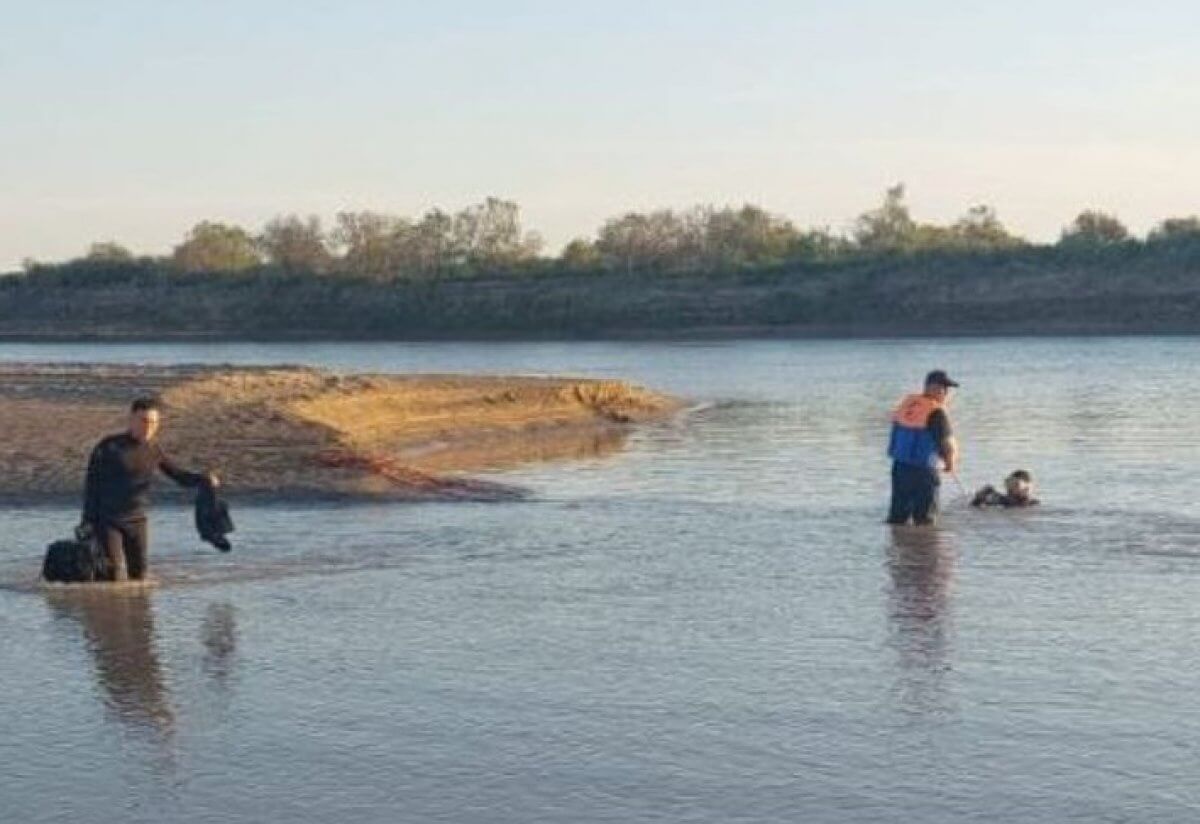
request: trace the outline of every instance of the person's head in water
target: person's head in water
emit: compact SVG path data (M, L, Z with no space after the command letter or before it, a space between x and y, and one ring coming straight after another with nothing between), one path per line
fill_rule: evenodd
M140 397L133 401L130 408L129 433L136 440L144 443L153 440L159 430L161 421L161 402L151 397Z
M1031 474L1025 470L1015 470L1005 480L1005 489L1007 496L1015 501L1022 502L1032 500L1034 493L1034 484Z
M926 375L924 386L924 395L944 404L949 402L951 389L958 387L958 383L954 381L942 370L933 370Z

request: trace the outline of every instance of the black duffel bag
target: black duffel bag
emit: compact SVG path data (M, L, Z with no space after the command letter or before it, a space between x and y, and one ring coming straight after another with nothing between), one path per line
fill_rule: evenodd
M107 581L112 580L112 574L106 553L94 534L88 534L89 530L78 530L76 539L54 541L49 545L43 562L42 577L49 582L77 583Z

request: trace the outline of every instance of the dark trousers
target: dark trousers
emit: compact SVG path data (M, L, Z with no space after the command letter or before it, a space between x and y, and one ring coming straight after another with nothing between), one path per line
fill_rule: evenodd
M924 525L933 523L937 508L939 480L936 470L929 468L894 462L892 469L892 489L891 502L887 523L892 524L907 524L910 520L917 525Z
M140 580L145 577L148 565L148 543L149 537L147 521L143 519L104 523L100 528L100 536L110 564L113 580L120 581L129 579Z

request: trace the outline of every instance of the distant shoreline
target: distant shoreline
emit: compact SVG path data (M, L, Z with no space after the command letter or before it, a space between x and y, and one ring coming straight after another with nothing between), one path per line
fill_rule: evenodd
M302 334L240 335L194 332L167 334L160 332L132 333L90 333L71 335L56 333L0 333L0 344L159 344L192 343L228 344L313 343L483 343L590 342L677 342L787 340L918 340L923 339L1200 337L1200 322L1193 324L1144 324L1136 325L1077 323L1064 323L1051 327L1019 323L985 328L961 326L936 328L903 326L871 326L855 324L814 326L763 326L705 327L690 329L616 329L593 333L508 333L393 335Z
M120 264L66 264L0 280L0 342L128 342L535 341L606 340L853 339L1011 336L1200 335L1200 242L1131 244L1099 250L1033 248L983 254L931 254L695 274L600 272L485 273L425 279L299 274L266 269L245 274L184 274L155 261Z

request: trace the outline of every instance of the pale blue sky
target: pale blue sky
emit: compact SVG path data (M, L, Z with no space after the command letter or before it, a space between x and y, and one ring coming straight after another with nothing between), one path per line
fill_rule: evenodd
M805 224L843 228L895 181L907 182L914 212L921 219L947 222L978 201L994 204L1010 227L1045 240L1085 206L1115 211L1139 232L1163 216L1200 213L1200 5L1193 2L981 2L938 0L895 2L554 2L452 3L178 0L0 1L0 269L29 257L52 260L82 253L93 239L116 239L142 252L165 252L200 218L228 220L253 228L284 210L331 216L342 208L417 213L434 204L454 209L492 194L517 200L553 248L625 209L753 201Z

